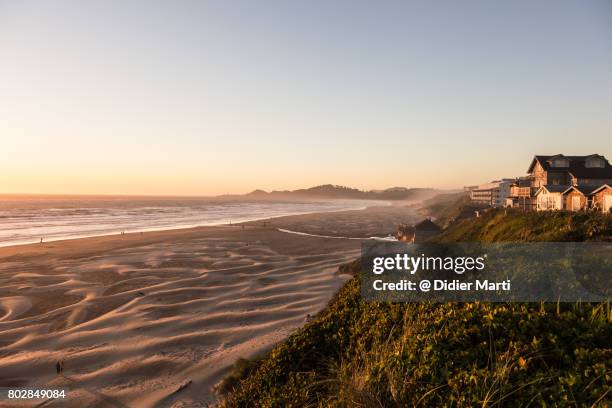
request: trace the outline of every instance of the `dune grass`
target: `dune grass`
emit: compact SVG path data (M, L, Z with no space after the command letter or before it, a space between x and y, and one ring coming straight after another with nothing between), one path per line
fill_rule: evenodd
M612 376L612 312L609 304L499 303L368 303L361 299L359 279L353 278L339 291L326 309L313 321L295 333L250 367L245 378L235 378L222 402L225 407L275 407L279 406L342 407L400 407L603 406L610 404ZM527 214L490 211L481 218L458 222L441 235L443 240L525 241L548 240L606 240L609 233L610 216L591 214ZM354 262L342 268L344 272L359 273L359 262Z

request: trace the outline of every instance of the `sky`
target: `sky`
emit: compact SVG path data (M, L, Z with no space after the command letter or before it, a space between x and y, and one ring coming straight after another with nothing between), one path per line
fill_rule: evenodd
M118 1L0 1L0 193L196 195L243 193L256 189L292 189L330 183L365 189L384 188L393 186L455 188L500 178L524 175L533 154L603 154L612 160L612 1L383 1Z

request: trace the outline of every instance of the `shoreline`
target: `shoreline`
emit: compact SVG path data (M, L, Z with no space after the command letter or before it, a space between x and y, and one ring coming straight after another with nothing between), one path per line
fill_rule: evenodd
M279 220L298 219L302 216L318 216L328 214L353 212L360 212L377 209L404 208L402 207L397 207L391 202L387 205L376 205L357 208L332 210L326 211L317 211L252 219L245 220L234 223L218 223L206 225L199 225L155 228L133 231L116 232L91 235L82 235L70 237L62 237L46 239L41 243L37 241L32 242L14 243L7 245L0 243L0 256L4 249L38 247L46 244L67 242L110 237L121 237L146 236L147 234L183 232L189 233L198 230L210 228L233 228L243 226L254 226L264 221L274 223ZM359 237L337 236L322 234L315 234L301 231L297 231L284 228L279 228L282 232L299 235L305 235L322 238L341 239L384 239L387 237L368 236L370 237ZM408 209L411 207L404 207Z
M317 237L317 233L373 236L373 232L392 229L400 215L409 219L415 215L409 208L388 206L328 213L319 213L275 218L264 227L261 222L103 236L6 247L0 249L0 387L74 387L70 400L48 405L68 407L100 406L109 401L128 406L151 407L178 404L213 404L218 400L214 388L229 372L237 359L261 356L320 312L349 277L338 272L338 267L359 257L362 238L348 239ZM65 378L55 374L55 362L65 361ZM303 234L280 232L298 226ZM189 380L191 385L177 393L177 389Z
M117 231L95 234L80 234L69 236L54 237L46 239L43 237L43 243L74 240L100 237L121 235L180 230L187 230L196 228L211 227L231 226L254 222L272 220L280 218L316 214L320 214L350 211L361 211L370 208L393 206L395 204L387 200L387 202L377 202L373 205L368 205L361 207L336 209L324 211L310 211L293 213L277 214L270 217L262 217L242 219L236 221L228 220L228 222L215 222L208 224L188 224L171 227L166 226L162 227L154 227L141 229ZM34 245L41 243L35 240L33 241L20 241L9 243L0 242L0 249L17 246Z

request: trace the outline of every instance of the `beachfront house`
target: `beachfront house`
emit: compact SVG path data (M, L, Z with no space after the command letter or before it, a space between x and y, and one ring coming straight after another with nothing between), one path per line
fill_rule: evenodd
M568 210L573 211L579 211L584 209L589 208L588 195L594 188L590 186L571 186L563 192L563 207Z
M592 207L592 192L598 188L598 186L588 185L583 185L579 186L571 186L563 192L563 208L570 211L578 211L590 208Z
M605 184L600 186L594 185L571 186L567 187L563 186L543 186L535 193L536 201L536 209L539 211L556 210L578 211L591 209L604 212L610 212L612 205L612 186Z
M440 233L442 230L440 227L428 218L418 223L414 226L415 232L414 242L417 243L423 242L436 235Z
M602 155L594 154L583 156L567 156L559 154L550 156L544 155L536 155L532 160L527 171L528 176L519 178L512 184L507 204L527 210L535 209L539 210L558 209L574 210L596 208L605 211L606 197L610 189L601 187L612 185L612 167L606 158ZM591 195L596 189L600 195L596 199Z
M400 224L396 235L397 239L401 241L413 243L421 243L438 234L443 230L440 227L428 218L414 225Z
M600 186L591 192L591 208L607 213L612 212L612 186L609 184L605 184Z
M563 193L567 188L564 186L555 185L549 186L545 185L538 189L535 194L536 208L538 211L553 210L561 210L564 208L563 203Z
M413 225L404 224L400 224L397 231L396 236L397 240L405 242L408 242L413 243L415 239L415 229Z

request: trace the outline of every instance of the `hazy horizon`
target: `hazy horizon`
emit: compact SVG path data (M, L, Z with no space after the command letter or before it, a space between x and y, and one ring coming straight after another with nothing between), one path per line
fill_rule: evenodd
M36 195L201 196L248 193L253 190L291 190L331 183L366 190L397 186L451 189L524 174L533 154L612 154L612 5L609 1L473 2L326 2L113 1L87 2L61 0L51 3L0 1L0 132L1 138L0 194Z
M203 198L222 198L225 196L245 196L256 191L262 190L267 193L276 192L291 192L296 190L307 189L327 185L333 185L339 187L346 187L356 189L362 191L381 191L396 188L419 189L419 188L428 189L429 187L392 186L380 188L364 189L351 186L343 186L330 183L325 184L305 187L300 187L293 189L286 189L280 188L269 190L265 190L257 188L244 192L230 193L226 193L214 195L183 195L161 194L157 195L153 194L141 194L137 195L133 194L76 194L50 193L0 193L0 197L36 198L40 197L45 198L81 198L148 198L170 198L182 198L187 199L192 198L196 199ZM462 190L463 185L462 187L443 189L431 188L442 192Z

